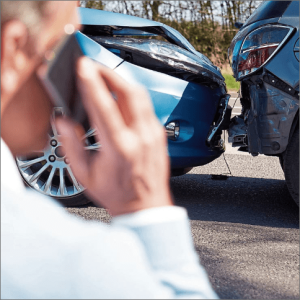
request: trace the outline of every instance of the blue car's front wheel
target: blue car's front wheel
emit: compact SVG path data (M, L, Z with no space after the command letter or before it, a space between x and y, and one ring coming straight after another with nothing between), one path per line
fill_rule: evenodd
M22 175L25 185L43 194L56 199L65 206L74 206L83 205L89 203L90 201L84 194L85 189L76 178L73 173L70 163L61 143L61 138L56 128L54 121L57 115L63 114L62 108L54 108L53 114L50 121L51 125L51 129L49 133L49 142L43 151L33 153L29 156L16 157L16 162L21 175ZM86 151L98 151L101 147L95 138L97 133L95 129L89 129L83 136Z

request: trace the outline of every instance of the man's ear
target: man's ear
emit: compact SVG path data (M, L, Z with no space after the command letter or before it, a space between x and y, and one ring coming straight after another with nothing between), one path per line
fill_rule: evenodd
M1 32L1 94L4 99L9 98L15 93L17 88L22 80L23 80L26 67L28 61L28 57L26 53L26 44L28 40L28 31L25 25L20 21L16 20L12 20L2 25Z

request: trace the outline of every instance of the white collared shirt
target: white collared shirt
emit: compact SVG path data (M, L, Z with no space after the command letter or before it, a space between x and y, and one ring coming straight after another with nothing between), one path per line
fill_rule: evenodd
M185 209L177 207L165 207L149 209L131 214L114 218L111 225L93 221L88 222L67 213L56 201L37 192L25 188L15 162L6 144L1 139L1 299L58 299L141 298L217 298L210 285L206 273L199 263L198 256L194 250L189 223Z

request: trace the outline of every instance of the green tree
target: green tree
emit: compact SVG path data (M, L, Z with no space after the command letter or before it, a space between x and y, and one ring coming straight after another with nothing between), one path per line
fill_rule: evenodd
M96 9L103 10L105 9L105 5L102 0L98 1L92 0L90 1L80 1L80 5L81 7L90 8Z
M190 41L197 51L201 52L212 60L214 64L220 67L227 63L227 50L233 38L238 30L234 26L235 22L245 21L262 1L231 1L227 0L221 1L155 1L151 0L143 1L133 1L124 0L120 1L81 1L80 6L111 11L137 16L161 22L174 28Z

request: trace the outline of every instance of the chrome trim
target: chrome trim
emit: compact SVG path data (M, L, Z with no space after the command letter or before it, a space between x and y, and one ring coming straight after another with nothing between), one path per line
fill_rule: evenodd
M179 122L175 121L169 123L165 126L165 130L167 134L167 137L172 140L177 140L179 136L180 131Z
M257 50L271 47L276 46L280 45L278 44L280 43L275 43L271 44L265 45L258 47L255 46L251 47L248 48L242 52L239 52L243 54L249 52L253 50Z
M285 28L289 29L289 31L285 37L275 50L267 60L258 68L254 71L250 71L248 74L241 76L239 76L238 67L238 62L237 65L237 80L239 80L258 70L268 62L280 49L285 42L290 36L292 32L294 29L293 27L281 25L273 25L269 24L267 25L261 26L248 33L244 38L244 39L239 51L239 55L243 53L242 52L241 52L245 41L248 36L255 31L259 30L265 27L273 27L271 28L278 27Z
M227 108L229 102L230 96L229 94L226 94L221 100L224 98L225 98L225 103L222 116L220 121L219 124L217 124L210 130L207 138L207 142L210 143L217 130L218 130L224 119Z

